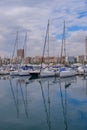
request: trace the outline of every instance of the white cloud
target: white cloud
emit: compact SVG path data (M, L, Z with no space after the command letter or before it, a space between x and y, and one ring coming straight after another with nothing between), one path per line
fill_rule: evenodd
M57 34L62 34L63 30L63 20L67 21L66 22L66 27L77 26L87 26L86 20L87 22L87 18L86 16L79 19L79 16L81 12L87 11L86 6L85 0L81 1L83 0L75 1L77 0L53 0L55 1L45 0L44 1L38 0L34 1L28 0L12 0L2 0L4 1L0 1L0 44L0 52L7 53L13 49L10 48L13 48L15 41L15 34L17 30L19 30L21 37L21 39L24 39L24 37L22 37L21 33L25 33L26 30L28 30L28 35L29 43L27 49L28 51L28 48L32 48L26 53L32 56L35 55L41 55L43 47L45 37L47 22L49 18L50 20L50 37L54 39L53 42L51 38L50 49L51 47L50 53L54 55L60 54L61 43L62 42L58 40L51 34L59 35ZM69 45L71 49L71 52L68 48L68 54L72 55L75 54L84 54L84 47L83 43L87 33L86 31L79 30L81 31L77 31L67 32L69 36L69 40L68 38L67 41L72 43L72 46ZM77 48L76 50L72 48ZM8 46L8 48L5 47ZM78 45L79 47L79 48L77 47ZM3 48L2 46L3 43Z
M76 32L71 32L70 37L71 38L68 38L66 42L67 44L67 46L68 54L73 55L71 54L75 55L79 54L80 55L85 54L85 39L87 35L87 31L74 31Z

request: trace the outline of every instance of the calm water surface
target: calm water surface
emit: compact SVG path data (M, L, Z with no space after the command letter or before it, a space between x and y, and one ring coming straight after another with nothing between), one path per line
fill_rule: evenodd
M28 78L2 78L1 76L0 83L0 130L87 130L87 79L83 77L77 77L61 79L61 80L57 78L52 78L33 80L28 80Z

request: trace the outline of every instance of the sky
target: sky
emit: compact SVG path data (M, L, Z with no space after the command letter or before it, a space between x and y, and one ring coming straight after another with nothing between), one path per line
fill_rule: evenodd
M61 52L62 39L64 22L65 20L65 25L66 53L67 56L74 56L81 55L85 54L85 40L87 36L87 0L42 0L44 1L38 0L0 0L0 56L3 57L12 57L14 48L16 41L16 36L18 31L18 48L23 48L24 44L25 46L25 52L26 56L42 56L45 39L47 26L48 20L49 18L49 52L50 56L60 56ZM25 45L25 37L27 31L27 38L26 43ZM45 50L45 55L47 55L47 46Z

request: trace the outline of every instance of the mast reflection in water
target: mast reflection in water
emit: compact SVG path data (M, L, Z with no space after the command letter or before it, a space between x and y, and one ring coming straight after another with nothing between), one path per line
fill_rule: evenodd
M64 78L60 79L58 78L48 78L29 80L29 78L20 77L10 78L6 77L2 78L1 76L0 81L0 130L58 130L56 129L63 130L86 130L87 128L87 82L87 78L82 77Z
M28 106L27 101L27 84L23 84L25 85L25 97L24 94L22 85L24 82L23 78L22 80L20 79L19 78L16 82L16 92L14 92L14 87L12 83L12 81L13 80L9 79L11 88L11 90L14 102L17 112L17 118L19 118L19 98L18 94L20 90L21 94L21 95L24 106L25 112L26 117L28 118L28 114L27 107L28 107L27 104Z

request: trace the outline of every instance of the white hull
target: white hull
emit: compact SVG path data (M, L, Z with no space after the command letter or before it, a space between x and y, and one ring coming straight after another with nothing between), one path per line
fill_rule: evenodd
M82 66L78 67L78 74L80 74L87 75L87 66Z
M19 75L19 71L17 70L13 71L11 71L10 74L10 76L18 76Z
M14 70L16 71L11 71L10 74L12 76L26 76L30 75L29 72L30 71L22 70Z
M66 77L75 76L76 74L77 73L73 70L67 70L63 71L60 71L60 77Z
M59 72L52 69L46 68L44 70L43 68L40 72L40 70L30 71L30 76L31 74L32 78L40 78L51 77L55 77L59 76Z
M57 71L52 70L48 68L49 69L43 69L41 72L39 77L55 77L59 76L59 72Z
M30 71L23 70L19 72L19 76L26 76L30 75L29 72Z
M0 75L9 75L9 71L8 71L2 70L4 71L0 71Z
M77 68L79 69L77 70L79 75L83 75L84 73L84 68L85 67L81 66Z

